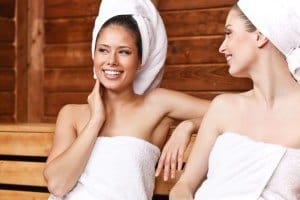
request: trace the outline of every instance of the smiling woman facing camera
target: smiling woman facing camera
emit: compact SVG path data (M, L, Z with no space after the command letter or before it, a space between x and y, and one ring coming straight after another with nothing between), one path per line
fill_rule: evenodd
M219 49L225 56L229 66L229 71L232 76L250 78L253 82L253 90L237 94L226 94L216 97L212 103L204 118L183 174L171 191L170 200L299 200L300 196L300 131L299 127L300 105L300 87L299 83L300 76L300 0L240 0L230 11L227 18L225 28L225 39Z
M94 72L97 79L94 88L88 98L88 104L76 105L67 105L62 108L58 115L53 145L45 167L44 174L48 184L48 189L52 194L49 199L85 200L151 200L153 195L155 175L155 166L159 158L161 149L167 138L169 127L174 119L184 120L193 118L202 117L208 106L208 101L189 96L185 94L161 88L157 88L162 78L164 62L166 57L167 39L163 23L156 9L149 0L127 0L125 5L120 6L120 0L102 0L99 15L96 19L93 35L92 48L92 53L94 61ZM181 143L186 143L197 126L191 121L186 121L182 125L185 129L185 133L171 135L177 139L171 140ZM173 145L172 158L182 161L183 149Z

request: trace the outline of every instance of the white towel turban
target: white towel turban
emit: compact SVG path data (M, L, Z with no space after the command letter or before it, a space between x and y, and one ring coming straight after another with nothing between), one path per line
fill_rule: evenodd
M238 5L242 11L256 27L260 31L285 55L290 71L299 84L300 81L300 0L239 0Z
M137 71L133 85L135 93L142 94L151 89L158 87L162 79L164 63L166 58L167 48L167 37L164 24L159 13L150 0L102 0L98 15L95 22L93 33L92 44L91 48L92 52L92 56L94 59L94 54L97 36L103 24L109 19L117 15L132 15L137 22L141 36L142 42L142 62L141 69Z

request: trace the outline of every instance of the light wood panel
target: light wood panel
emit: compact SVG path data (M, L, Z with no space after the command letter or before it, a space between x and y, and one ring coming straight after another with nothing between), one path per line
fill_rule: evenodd
M18 191L12 190L14 191L8 190L0 190L0 192L1 200L47 200L49 196L49 193L35 192Z
M43 171L45 163L36 162L14 161L6 161L2 160L0 163L0 184L14 184L21 185L42 186L46 186L46 183L43 177Z

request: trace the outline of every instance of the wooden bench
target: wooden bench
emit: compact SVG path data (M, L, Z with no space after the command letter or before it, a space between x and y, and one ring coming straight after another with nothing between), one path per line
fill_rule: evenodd
M47 155L51 147L52 139L55 128L55 124L0 124L0 200L46 200L49 195L43 175L43 170ZM156 179L155 195L168 195L171 188L177 180L180 175L178 172L176 179L164 182L161 176ZM190 151L194 138L193 136L191 143L186 151L185 160Z

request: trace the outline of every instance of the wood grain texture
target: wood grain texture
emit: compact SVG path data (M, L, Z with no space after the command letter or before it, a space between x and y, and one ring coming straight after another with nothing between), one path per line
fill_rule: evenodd
M45 163L37 162L14 161L6 161L2 160L0 163L0 184L16 184L21 185L42 186L46 186L46 183L43 177L43 170Z
M1 69L0 67L0 91L14 91L15 87L15 73L13 69Z
M15 17L14 16L15 6L15 1L17 0L0 0L0 17L11 18ZM3 30L2 28L1 32Z
M14 106L15 101L15 97L13 92L0 92L0 115L11 115L13 117L15 107Z
M235 2L236 4L237 0L187 0L160 0L158 5L158 9L162 11L167 10L184 10L197 9L208 8L225 7L232 6Z
M14 21L11 19L0 18L0 25L1 29L0 34L0 43L13 43L14 41L15 30Z
M99 6L101 0L70 0L44 0L45 4L45 17L46 19L51 18L66 18L88 16L93 16L97 15Z
M197 36L212 35L218 35L218 34L222 35L224 32L224 25L229 8L220 8L218 9L214 9L194 10L172 11L161 12L161 14L165 24L168 36L169 37Z
M0 190L0 192L1 200L47 200L49 196L49 193L35 192L18 191L14 190Z
M0 68L4 67L3 66L7 67L11 67L14 66L15 54L15 49L13 45L11 44L1 44L0 42Z

